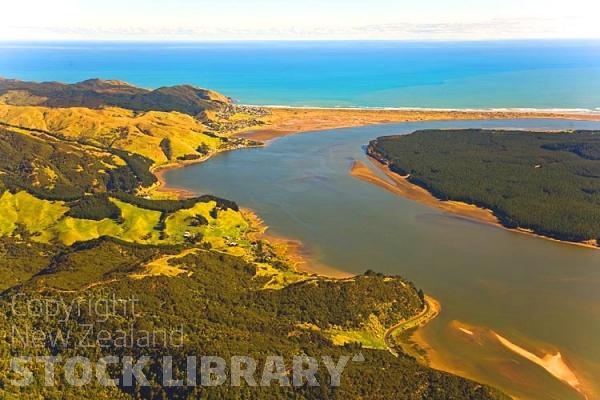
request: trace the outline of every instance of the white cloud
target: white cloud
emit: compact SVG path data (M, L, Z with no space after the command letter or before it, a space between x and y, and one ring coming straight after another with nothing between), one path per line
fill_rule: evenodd
M253 39L500 39L523 38L600 38L600 24L595 0L571 0L567 3L562 0L503 0L501 5L495 0L421 0L417 1L381 0L304 0L300 1L270 0L59 0L4 0L0 10L4 18L0 27L0 40L62 39L177 40Z
M480 22L450 22L422 23L404 22L346 27L300 26L278 27L258 27L254 28L240 27L182 26L124 26L120 27L108 26L20 26L12 27L4 32L0 31L4 40L50 39L55 40L73 39L136 40L151 40L155 39L176 40L262 39L362 39L453 40L536 38L600 38L599 24L593 24L581 16L561 19L537 18L496 19Z

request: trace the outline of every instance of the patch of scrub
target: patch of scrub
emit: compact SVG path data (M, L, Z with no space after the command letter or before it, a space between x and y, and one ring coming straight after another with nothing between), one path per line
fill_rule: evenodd
M191 276L192 272L176 266L171 265L171 260L181 258L197 251L196 249L187 249L180 253L180 254L161 257L154 260L144 265L141 271L129 275L130 278L135 279L142 279L148 277L163 276L172 277L176 277L183 274L187 274L187 276Z
M373 314L371 314L361 329L357 330L347 330L336 328L329 329L326 333L328 333L334 344L341 346L348 343L361 343L364 347L376 349L386 349L386 344L384 339L385 333L385 329L378 318Z
M263 286L263 289L267 289L278 290L290 285L291 284L296 283L310 279L314 279L305 274L301 274L291 269L278 269L267 263L256 263L256 277L263 277L270 280Z

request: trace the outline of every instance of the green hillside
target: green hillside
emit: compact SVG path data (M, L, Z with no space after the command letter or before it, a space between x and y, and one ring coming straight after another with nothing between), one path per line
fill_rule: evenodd
M407 355L394 356L384 344L382 331L424 310L423 296L410 281L371 273L340 281L296 272L284 251L261 236L262 229L235 202L209 195L180 199L153 191L155 180L151 170L181 152L179 144L207 140L203 155L250 144L229 140L227 136L208 134L196 119L177 113L150 114L141 129L134 110L81 108L90 105L69 94L70 103L50 92L31 92L26 98L49 96L44 105L0 105L0 308L4 310L0 324L0 398L5 399L226 399L355 399L496 399L505 397L494 389L423 366ZM232 387L228 384L216 387L163 385L162 355L173 356L175 377L183 376L187 355L213 355L228 359L234 355L255 357L261 370L267 356L280 355L289 360L285 367L288 372L293 356L339 356L362 354L365 361L348 363L340 387L331 387L322 364L318 370L321 386ZM10 383L20 375L10 369L13 356L83 356L95 361L105 356L151 357L144 370L150 386L129 385L121 378L113 388L96 382L79 388L64 381L65 364L57 364L55 386L44 386L44 364L28 363L35 376L31 384L20 388ZM68 318L15 311L15 296L38 304L75 303L96 304L110 298L139 300L137 316L115 309L98 320L98 309L80 308ZM124 346L113 337L84 346L77 345L88 336L84 326L97 333L129 332L133 341ZM182 327L181 346L159 341L143 346L144 332L175 332ZM21 337L31 331L48 334L35 346ZM138 96L138 90L127 86L119 90ZM117 377L120 365L114 365L106 372ZM51 108L57 101L77 108ZM164 151L164 138L171 138L169 151ZM130 128L117 129L124 120ZM174 128L172 137L164 124Z
M55 82L29 82L0 78L0 96L4 96L5 100L8 104L21 105L41 105L49 107L75 107L98 108L109 106L118 107L138 111L175 111L190 115L197 116L208 110L213 110L222 108L229 104L230 100L216 92L187 85L164 87L154 90L149 90L135 87L120 81L92 79L73 84L66 84Z
M385 280L380 276L360 276L348 281L334 282L318 278L278 290L262 290L266 278L257 278L255 266L239 258L204 250L197 250L171 263L187 272L176 277L159 276L133 280L130 275L148 261L160 255L177 253L178 248L134 245L108 239L104 239L62 249L49 264L40 258L34 275L4 293L0 300L1 307L10 307L10 296L17 291L37 300L55 299L58 294L67 302L77 298L97 300L114 293L119 298L136 296L142 319L119 313L104 322L96 322L96 316L85 313L77 317L77 323L93 326L94 332L126 330L133 323L138 330L176 329L184 326L182 347L157 346L123 348L109 341L104 348L73 349L69 347L12 348L7 344L0 347L2 368L0 393L7 399L63 398L76 399L84 395L82 388L73 387L59 380L55 387L43 387L43 380L20 391L6 383L9 378L7 360L13 355L38 355L85 356L95 361L104 354L141 356L152 355L152 360L144 370L151 383L150 387L122 387L120 393L109 387L85 386L85 397L97 398L183 399L187 398L346 399L352 398L387 399L486 399L503 397L493 390L454 376L423 367L407 356L396 357L387 351L360 348L359 344L333 346L325 331L332 326L355 327L364 325L369 310L378 310L382 321L398 319L416 312L421 308L420 300L413 288L399 278ZM226 384L215 388L197 387L168 388L162 386L160 355L173 355L176 371L184 371L187 355L217 355L226 359L240 354L254 357L260 363L268 355L290 356L300 354L318 357L324 354L337 357L356 354L360 351L366 360L359 363L349 361L339 388L306 386L296 387L231 387ZM23 332L28 326L45 331L66 333L74 325L58 323L54 320L31 320L9 315L0 328L7 334L6 342L13 340L7 328L14 325ZM354 302L331 302L331 289L342 291L344 298L360 299L360 310L356 311ZM85 332L74 329L70 340L79 341ZM326 372L322 366L317 375L324 383ZM397 298L403 301L389 309L385 304L393 303ZM58 363L56 373L60 376L64 371Z

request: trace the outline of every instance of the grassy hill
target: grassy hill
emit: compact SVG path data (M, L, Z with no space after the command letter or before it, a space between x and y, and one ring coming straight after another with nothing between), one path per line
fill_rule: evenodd
M560 132L538 132L483 130L424 130L409 135L384 137L370 142L369 153L389 164L391 170L402 175L409 175L409 181L423 187L442 200L456 200L491 209L505 227L531 230L536 233L561 240L579 242L600 240L600 132L590 131Z
M286 254L261 237L261 229L231 201L208 195L187 199L143 197L138 194L156 182L151 169L184 156L204 156L248 143L231 141L225 134L213 134L205 122L184 113L107 107L89 108L88 89L104 99L127 95L144 99L148 92L121 83L93 81L76 85L45 84L24 94L11 92L0 109L0 307L4 310L0 325L0 399L62 398L149 399L223 398L300 399L396 398L401 399L498 399L506 397L489 387L422 366L406 354L396 358L383 344L382 332L399 321L420 313L424 306L423 295L405 279L370 273L342 281L295 272ZM365 362L349 364L342 378L342 386L260 387L222 385L217 387L167 387L162 385L161 355L173 355L175 375L183 374L187 355L252 356L262 363L267 355L282 355L291 362L293 355L338 356L363 353ZM62 379L65 365L57 365L55 386L44 386L43 364L29 363L36 379L23 389L9 384L16 377L8 364L13 356L85 356L94 361L106 355L152 357L144 369L151 386L127 386L121 378L115 388L96 383L77 388ZM101 301L113 295L118 299L138 298L141 317L114 311L103 321L84 307L74 318L61 322L60 318L24 317L11 311L13 295L19 293L43 305L50 301ZM94 332L129 332L138 340L141 331L171 331L183 327L183 344L180 348L162 344L121 346L114 340L84 348L46 339L41 346L27 346L16 340L14 330L37 330L53 335L69 336L76 343L86 335L81 326L92 326ZM69 85L65 98L51 90L62 90ZM233 116L222 111L219 117L227 122ZM24 103L36 101L38 105L15 105L17 99ZM322 365L317 375L325 382L325 371Z
M0 94L6 103L17 105L41 105L49 107L85 107L89 108L118 107L129 109L135 111L175 111L198 117L207 110L213 110L222 108L230 103L229 99L216 92L187 85L159 88L155 90L149 90L135 87L121 81L92 79L73 84L66 84L55 82L27 82L0 78Z
M193 157L199 158L210 152L227 146L228 138L215 135L200 121L188 115L175 112L162 112L152 111L140 114L133 111L119 108L109 108L97 110L80 107L66 108L52 108L37 106L13 106L0 104L0 121L11 126L46 132L65 140L74 141L104 148L115 148L145 156L158 165ZM167 141L169 150L166 152Z

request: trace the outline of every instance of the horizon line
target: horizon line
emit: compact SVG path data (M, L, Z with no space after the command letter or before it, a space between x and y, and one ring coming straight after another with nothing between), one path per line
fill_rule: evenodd
M202 43L267 42L408 42L418 43L435 42L513 42L536 41L540 42L563 41L596 41L600 42L600 37L558 37L554 38L542 37L523 37L521 38L425 38L420 39L410 38L310 38L266 38L262 39L228 38L217 39L205 38L201 39L161 38L112 39L94 38L59 38L53 39L35 38L27 39L23 38L13 39L6 39L0 38L0 43L78 43L86 42L109 43Z

